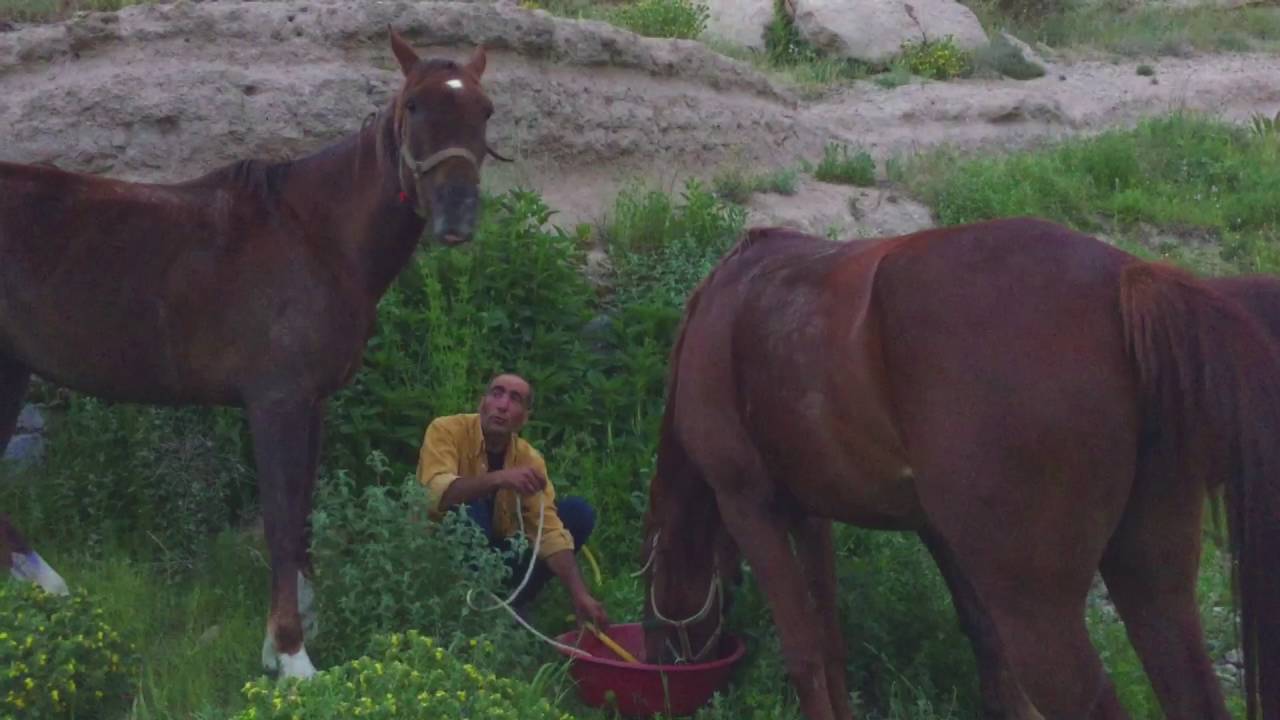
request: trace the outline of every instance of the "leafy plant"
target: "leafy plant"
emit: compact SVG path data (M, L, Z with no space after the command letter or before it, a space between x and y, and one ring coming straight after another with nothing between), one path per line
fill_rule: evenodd
M430 522L426 516L428 498L425 489L412 477L395 484L379 484L358 488L350 475L339 470L323 482L313 515L312 553L321 630L313 647L322 662L341 662L366 652L374 636L410 628L438 637L482 634L500 640L516 659L527 640L496 615L477 612L467 603L468 593L474 590L487 606L490 602L487 591L499 594L509 573L503 553L492 551L484 533L462 513L450 512L441 523Z
M620 7L613 12L612 18L615 23L638 34L650 37L696 39L705 31L710 13L706 4L695 0L638 0Z
M320 673L304 683L294 680L278 685L266 679L247 684L243 691L249 705L233 720L291 720L302 717L312 720L347 720L351 718L484 718L494 720L572 720L572 716L559 711L547 700L537 679L532 683L499 676L488 669L497 650L493 642L457 639L446 644L413 630L374 639L369 655Z
M922 77L938 80L945 80L962 76L971 72L973 64L972 54L956 45L952 37L948 36L939 40L905 41L901 47L902 60L909 71Z
M57 718L111 718L129 703L138 670L139 660L133 647L102 620L102 613L82 590L77 590L66 596L55 596L28 582L0 582L0 666L7 669L0 677L0 710L5 716L41 720Z
M744 205L755 192L769 192L785 195L794 195L797 189L798 173L793 169L781 169L762 174L751 174L735 167L716 176L712 184L713 190L717 196L727 201Z
M64 409L52 415L48 457L32 482L3 489L21 515L28 533L45 540L60 539L99 549L107 537L117 544L123 540L148 554L169 577L194 569L206 556L210 536L238 520L256 492L244 460L247 444L242 441L243 421L236 411L201 408L167 408L114 404L83 395L71 395Z
M840 183L866 187L875 185L875 160L864 150L851 148L843 144L829 143L824 147L824 154L814 173L815 178L825 182Z

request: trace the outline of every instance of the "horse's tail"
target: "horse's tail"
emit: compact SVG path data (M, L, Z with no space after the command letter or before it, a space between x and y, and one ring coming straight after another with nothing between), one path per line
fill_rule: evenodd
M1128 351L1138 371L1145 425L1160 433L1162 447L1176 453L1174 466L1183 479L1205 482L1212 491L1226 482L1230 542L1240 614L1248 719L1253 720L1261 709L1263 720L1280 720L1280 409L1280 361L1258 323L1238 305L1181 271L1161 265L1137 262L1122 271L1120 301Z

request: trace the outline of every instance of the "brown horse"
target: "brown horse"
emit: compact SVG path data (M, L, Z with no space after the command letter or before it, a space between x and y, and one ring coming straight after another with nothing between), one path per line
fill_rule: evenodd
M1085 602L1092 578L1099 569L1168 718L1225 720L1229 716L1205 646L1194 594L1206 496L1225 485L1240 600L1249 717L1280 718L1280 354L1258 321L1216 288L1172 268L1148 263L1066 228L1034 219L1011 219L846 245L776 229L751 230L691 295L671 361L668 396L647 514L649 657L698 659L714 652L741 552L758 577L781 635L784 660L807 719L851 719L836 598L831 521L918 533L939 565L978 661L984 710L988 717L1081 719L1126 717L1085 630Z
M476 221L481 163L490 151L485 132L493 107L480 84L487 58L479 47L465 66L443 59L422 59L392 30L390 46L404 74L403 86L386 108L360 130L306 158L275 164L246 160L179 185L135 184L36 167L0 163L0 448L9 440L31 373L73 389L119 402L243 406L250 424L271 564L271 605L262 659L288 677L315 673L305 650L298 598L307 599L308 554L305 537L318 461L324 400L348 383L359 367L379 299L415 251L430 219L432 236L448 246L469 241ZM6 520L0 516L0 557L19 561L14 573L37 579L47 567Z

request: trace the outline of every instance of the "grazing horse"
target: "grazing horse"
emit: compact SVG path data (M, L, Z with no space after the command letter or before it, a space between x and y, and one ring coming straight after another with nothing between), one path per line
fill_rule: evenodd
M667 400L645 522L647 562L646 651L650 658L698 660L714 654L741 556L751 564L778 626L786 668L809 720L851 719L836 595L831 521L919 534L939 566L978 661L983 709L988 718L1126 718L1085 628L1086 595L1099 569L1168 719L1229 719L1203 636L1194 592L1207 494L1225 486L1233 560L1237 566L1249 718L1280 720L1280 352L1259 322L1225 291L1170 267L1148 263L1082 234L1038 219L1008 219L848 245L776 229L752 229L692 293L672 355Z
M486 126L494 107L479 84L487 61L481 46L464 66L445 59L423 59L392 29L389 45L405 76L401 90L357 132L309 156L281 164L246 160L178 185L136 184L31 166L0 163L0 448L9 440L31 374L91 395L122 402L243 406L251 431L271 567L271 604L263 650L263 665L286 676L310 677L315 671L306 653L299 601L308 601L306 532L317 468L325 399L351 381L374 326L377 302L414 253L429 221L432 237L450 247L470 240L476 220L481 165L487 153ZM0 517L0 557L14 563L15 575L53 577L5 517Z

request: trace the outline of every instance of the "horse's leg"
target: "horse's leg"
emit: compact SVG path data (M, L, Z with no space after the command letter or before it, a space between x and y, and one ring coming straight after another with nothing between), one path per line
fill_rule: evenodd
M0 513L0 560L14 579L35 582L48 592L56 594L68 594L68 588L65 581L29 544L4 513ZM23 365L0 355L0 454L6 448L15 430L29 383L30 371Z
M847 653L839 617L835 568L835 552L832 537L832 524L830 520L811 517L798 522L793 534L808 582L809 590L815 602L817 620L822 633L824 662L827 687L835 717L841 720L852 720L853 714L850 706L845 678Z
M279 669L282 677L311 677L316 671L305 650L302 620L299 610L300 578L306 561L305 526L310 500L306 495L312 486L317 460L318 443L312 439L319 426L319 407L315 399L248 403L247 410L253 441L266 538L269 546L271 566L271 608L263 650L263 663L267 670Z
M969 581L964 575L945 540L932 529L925 527L918 534L938 566L950 592L962 628L973 648L978 668L983 715L991 720L1037 720L1043 717L1030 703L1013 676L992 619Z
M1157 473L1146 467L1139 476L1125 515L1106 549L1101 568L1107 587L1160 701L1165 716L1171 720L1224 720L1230 717L1204 641L1195 594L1195 586L1201 552L1201 522L1205 495L1198 483L1174 482L1177 473Z
M302 493L304 533L303 542L303 559L298 577L299 589L299 609L305 637L314 639L319 633L320 625L315 605L314 592L311 581L313 570L310 553L310 547L312 538L310 521L318 472L318 465L323 433L323 407L322 403L312 417L312 425L309 435L309 445L306 456L310 459L310 467L304 476L305 486Z
M737 463L716 465L719 477L709 474L709 484L714 488L730 488L727 492L717 491L717 500L723 521L757 576L757 581L769 602L780 637L785 666L799 698L802 712L808 720L838 720L832 705L825 669L823 628L807 607L804 575L792 551L788 530L794 525L794 518L788 516L773 503L767 476L762 471L750 472Z
M987 428L975 423L961 431L921 433L929 441L916 452L917 489L929 523L941 538L993 624L1006 665L1032 706L1048 720L1126 716L1117 703L1085 624L1085 602L1106 544L1120 520L1132 483L1135 461L1127 433L1107 427L1106 416L1095 417L1091 428L1060 428L1057 434L1034 432L1034 421L1019 422L1012 412L1006 412L1013 426L1025 430L1025 437L1006 434L994 443ZM1129 419L1116 416L1116 426ZM925 422L920 429L935 430Z

